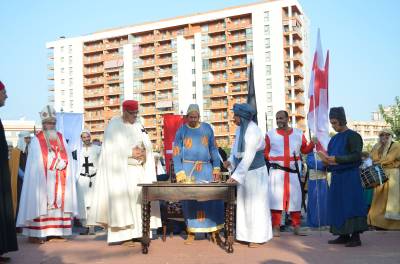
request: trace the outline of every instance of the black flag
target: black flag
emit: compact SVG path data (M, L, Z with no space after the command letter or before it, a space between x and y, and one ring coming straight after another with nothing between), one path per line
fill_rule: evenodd
M256 96L255 91L254 81L253 64L251 59L248 73L248 80L247 84L248 92L247 103L249 104L255 109L256 113L253 118L252 121L254 121L258 125L257 112Z

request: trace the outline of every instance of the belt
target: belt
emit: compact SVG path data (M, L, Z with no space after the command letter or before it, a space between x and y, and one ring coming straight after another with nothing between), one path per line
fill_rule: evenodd
M181 162L190 163L205 164L211 163L208 161L194 161L188 160L184 160Z
M286 172L293 173L297 173L297 170L296 170L282 166L276 163L270 163L270 167L275 168L273 169L278 169Z
M84 173L80 173L81 176L92 178L93 177L97 174L95 173L91 175Z

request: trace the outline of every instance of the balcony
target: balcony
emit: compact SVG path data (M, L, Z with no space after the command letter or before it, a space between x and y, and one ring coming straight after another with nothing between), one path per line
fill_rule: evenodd
M175 75L174 74L173 70L161 70L158 72L158 76L161 78L171 76Z
M101 44L97 45L84 46L83 49L84 53L92 53L99 52L103 50L103 45Z
M119 49L117 48L124 46L122 45L126 44L126 42L108 42L110 43L105 43L104 45L104 49Z
M123 81L123 76L115 75L111 76L107 76L106 79L107 83L118 83Z
M108 99L110 100L105 100L105 106L109 106L107 107L114 106L119 106L121 102L120 101L119 99Z
M94 75L101 74L105 71L104 70L103 68L85 68L83 72L84 75Z
M156 109L154 108L143 108L142 112L141 113L142 116L155 115L156 113Z
M235 18L227 23L227 30L229 31L233 31L243 29L250 28L251 26L251 24L250 19L241 20L239 21L235 21Z
M226 39L226 37L220 37L216 38L210 38L207 44L209 46L218 46L225 45Z
M226 28L226 27L224 23L218 23L220 24L209 25L208 28L208 33L211 34L219 32L224 32Z
M54 74L52 73L53 74L48 74L47 79L50 80L54 80Z
M292 86L289 84L287 84L286 87L288 90L292 90L292 87L295 91L296 92L303 92L304 90L304 88L302 84L296 84L293 86Z
M103 108L104 102L105 101L95 101L93 102L85 102L84 104L84 108L87 110L94 109Z
M87 98L103 98L104 94L103 95L103 90L87 90L84 92L84 96L85 100Z
M102 78L97 78L95 79L85 79L83 84L85 85L83 86L90 86L103 85L104 79Z
M95 64L103 62L103 56L95 56L87 57L88 56L84 57L83 62L83 63L87 65L88 64Z
M139 54L139 57L142 57L154 55L155 51L155 49L154 48L150 48L148 49L142 49Z
M168 58L164 59L157 59L156 61L157 65L165 65L172 64L173 62L172 58Z
M165 54L174 52L177 49L172 47L172 46L158 46L160 47L156 48L156 53L159 54Z
M236 35L232 35L227 38L228 41L226 42L232 43L243 42L249 39L251 39L245 35L247 34L234 34Z

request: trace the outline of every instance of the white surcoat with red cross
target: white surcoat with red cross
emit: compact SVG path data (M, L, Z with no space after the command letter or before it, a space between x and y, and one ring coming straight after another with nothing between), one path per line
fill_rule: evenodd
M295 170L295 160L297 163L301 173L301 169L300 152L305 153L312 151L312 146L307 146L307 142L301 130L299 129L293 128L288 131L274 129L269 131L266 136L266 145L265 154L270 163L276 163L281 166ZM284 210L289 212L294 211L301 211L301 204L302 198L301 189L297 173L288 172L278 169L270 168L270 175L269 179L270 189L269 187L270 193L269 197L271 210ZM293 154L294 152L296 156L296 161Z

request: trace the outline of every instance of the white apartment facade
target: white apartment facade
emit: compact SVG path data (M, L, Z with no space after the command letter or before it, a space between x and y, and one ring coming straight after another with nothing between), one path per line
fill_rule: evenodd
M47 47L53 55L49 55L54 63L54 105L57 111L61 109L68 112L83 112L85 116L85 126L92 131L95 137L101 137L108 120L119 113L121 102L125 99L136 99L140 101L141 115L152 140L156 144L162 144L162 116L169 113L184 114L190 102L199 104L203 120L213 124L217 141L222 145L230 145L234 136L235 126L232 121L233 115L231 110L234 103L245 102L247 95L248 66L252 59L253 63L259 126L265 131L275 126L274 117L277 111L284 109L289 112L293 126L306 129L305 115L307 90L309 82L310 59L309 48L309 22L297 0L281 0L279 1L267 1L193 15L109 30L75 38L66 38L48 43ZM72 63L69 55L64 54L72 46ZM68 79L73 78L73 85L65 84Z

